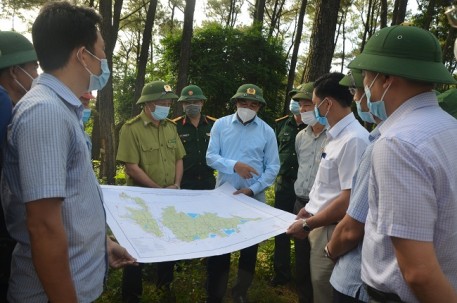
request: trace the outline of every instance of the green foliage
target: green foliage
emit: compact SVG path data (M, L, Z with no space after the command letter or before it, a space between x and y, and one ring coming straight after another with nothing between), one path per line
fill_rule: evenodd
M286 76L286 61L282 41L275 39L266 39L258 28L247 27L234 29L225 27L214 23L209 23L200 28L195 30L191 46L191 56L188 77L188 82L200 86L208 100L205 105L204 112L216 117L224 116L233 112L233 108L228 102L241 84L252 83L262 88L267 102L263 117L270 123L280 110L283 97L279 92L285 91L283 82ZM162 41L161 59L159 63L159 71L163 74L162 79L167 75L176 75L178 70L181 35L176 34L165 37Z

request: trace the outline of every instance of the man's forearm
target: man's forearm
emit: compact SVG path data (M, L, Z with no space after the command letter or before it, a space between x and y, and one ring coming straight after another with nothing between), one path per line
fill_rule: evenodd
M37 274L50 302L56 303L61 302L77 302L77 298L70 269L68 250L68 241L61 215L61 199L43 199L36 201L27 203L27 225L29 233L31 245L32 259Z
M153 188L162 188L150 178L137 164L126 163L125 166L125 170L127 175L132 178L135 182L136 183L143 186Z
M331 239L327 245L328 250L333 258L337 258L345 254L353 249L363 240L364 232L364 224L357 221L346 214L342 220L337 225L332 235Z
M335 223L341 220L344 216L347 210L349 204L350 190L343 190L335 199L330 202L328 206L323 209L313 216L307 219L307 223L312 229L330 225Z
M175 184L179 186L180 186L182 178L183 172L183 161L184 160L180 159L176 161L175 176Z

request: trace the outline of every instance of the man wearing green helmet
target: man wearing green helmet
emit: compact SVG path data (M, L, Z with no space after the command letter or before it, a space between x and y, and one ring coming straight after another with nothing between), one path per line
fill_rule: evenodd
M179 98L173 92L170 86L161 81L155 81L144 85L140 99L135 103L143 106L142 113L125 123L120 132L117 160L124 163L127 177L127 185L156 188L180 189L181 180L183 172L183 158L186 154L182 143L178 135L175 123L167 119L172 102ZM139 302L142 291L142 264L138 266L129 266L124 269L122 284L122 294L124 302ZM169 287L173 279L174 262L162 262L157 265L158 275L157 288L164 288L166 294L170 294Z
M202 115L201 112L204 103L207 99L204 95L200 87L196 85L190 85L183 88L178 102L183 106L184 115L173 120L176 124L178 133L186 151L186 155L183 160L184 170L181 184L181 188L186 189L214 189L215 183L214 170L206 164L206 153L210 137L210 131L216 119L207 115Z
M218 171L216 186L217 187L227 182L237 189L233 194L244 194L265 203L265 190L272 185L279 170L279 160L276 140L273 129L256 115L262 106L266 105L262 91L258 86L251 84L246 84L239 87L236 93L230 100L237 108L236 113L218 119L211 130L211 135L206 157L208 165ZM207 279L207 302L215 303L222 302L227 287L230 265L230 254L208 257L207 268L208 272ZM256 262L258 244L240 250L237 281L232 289L232 298L234 302L247 302L247 292L253 280Z
M6 134L7 126L11 119L13 105L19 101L31 87L33 79L37 77L37 57L33 45L29 40L19 33L7 31L0 31L0 146L3 147ZM1 248L0 265L0 302L6 301L8 281L10 274L11 255L16 242L12 239L7 232L2 208L0 208L0 244ZM0 151L0 173L2 164Z
M432 33L416 27L393 26L382 29L369 39L362 53L350 63L348 67L363 70L365 91L370 112L382 119L386 119L379 128L381 134L373 147L369 186L369 209L367 217L362 255L362 280L366 283L368 294L375 303L389 298L389 302L457 302L457 193L456 189L457 179L457 121L439 107L433 88L436 83L455 84L455 80L442 63L442 54L439 42Z

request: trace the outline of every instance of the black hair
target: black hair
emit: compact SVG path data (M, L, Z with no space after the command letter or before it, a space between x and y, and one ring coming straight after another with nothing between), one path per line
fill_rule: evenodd
M337 101L342 107L350 107L353 99L353 97L350 93L347 87L339 84L340 81L345 75L341 73L335 72L325 74L317 79L314 83L314 94L321 99L323 99L326 97L331 97Z
M70 57L71 52L76 48L83 46L93 53L95 44L97 40L97 26L101 24L102 18L93 8L79 7L66 2L51 2L44 5L34 23L32 29L33 42L41 68L46 72L58 69L66 65Z

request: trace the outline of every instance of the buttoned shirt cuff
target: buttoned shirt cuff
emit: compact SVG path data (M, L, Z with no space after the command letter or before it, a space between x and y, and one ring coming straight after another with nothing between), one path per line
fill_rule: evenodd
M233 160L227 160L227 166L232 173L236 173L234 168L235 164L239 161Z
M254 196L261 192L262 190L260 185L261 184L257 182L255 183L248 188L253 192L253 196Z

